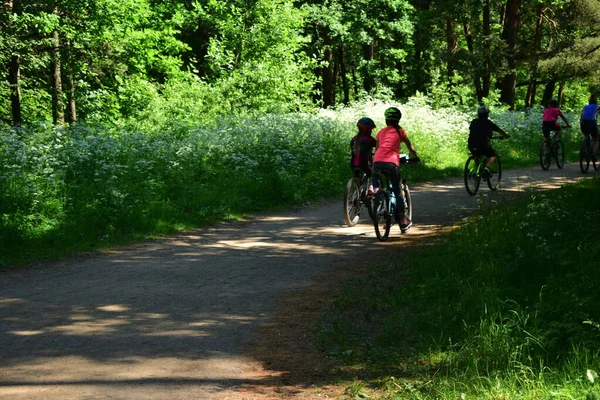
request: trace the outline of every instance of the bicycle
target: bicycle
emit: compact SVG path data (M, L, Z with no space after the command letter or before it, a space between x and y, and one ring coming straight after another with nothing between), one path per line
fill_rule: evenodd
M587 173L589 169L590 162L591 162L595 171L598 169L599 165L597 165L597 159L593 151L594 143L590 135L584 135L581 145L580 149L579 158L580 168L582 173Z
M541 143L539 153L540 165L544 171L548 170L552 162L552 158L554 158L559 169L563 168L565 162L565 158L564 145L561 137L557 135L557 131L553 131L551 137L550 144L544 139ZM566 129L567 127L563 126L560 128Z
M488 186L491 191L496 191L499 187L502 175L501 158L497 155L495 156L495 160L489 167L491 174L490 176L484 176L483 172L487 159L486 155L478 154L477 155L472 154L468 158L465 164L464 171L464 181L466 190L469 195L475 195L479 188L482 179L486 180ZM498 139L503 140L503 136L492 136L490 140Z
M351 227L356 225L358 223L363 207L367 208L370 217L373 219L373 216L371 206L371 198L373 197L368 194L368 178L362 170L355 168L354 171L358 171L361 175L361 178L354 177L349 179L346 185L344 195L344 218L347 225Z
M372 203L372 212L375 232L379 241L385 241L388 239L392 224L392 219L395 214L396 200L389 177L389 172L384 170L380 175L380 183L381 189L373 196ZM405 179L400 176L400 191L404 200L405 217L412 221L413 205L409 188ZM400 158L400 164L414 164L419 162L409 160L407 156L403 155Z

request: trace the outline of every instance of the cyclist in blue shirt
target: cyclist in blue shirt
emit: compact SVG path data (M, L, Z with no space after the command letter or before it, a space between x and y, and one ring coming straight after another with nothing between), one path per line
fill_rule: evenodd
M589 104L583 107L582 112L580 118L580 127L582 132L587 138L589 141L590 135L593 140L593 145L592 158L595 162L596 158L596 154L598 147L599 138L597 122L597 116L600 111L600 106L598 106L596 96L592 95L589 99Z

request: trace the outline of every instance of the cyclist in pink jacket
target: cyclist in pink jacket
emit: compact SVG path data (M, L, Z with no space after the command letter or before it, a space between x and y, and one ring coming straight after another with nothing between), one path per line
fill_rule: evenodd
M557 132L557 137L560 137L561 133L561 127L558 122L559 117L566 123L566 127L570 127L569 123L558 106L559 104L557 99L551 99L547 108L545 108L543 115L543 134L545 138L546 142L550 143L550 134L553 130Z

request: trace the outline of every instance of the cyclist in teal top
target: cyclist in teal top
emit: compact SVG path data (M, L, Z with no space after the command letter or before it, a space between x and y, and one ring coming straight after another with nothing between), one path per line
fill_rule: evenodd
M598 106L596 96L592 95L589 99L589 104L583 107L582 112L580 118L580 127L583 134L590 140L590 135L593 140L593 148L591 156L594 161L596 161L596 154L598 147L599 138L597 122L597 116L600 111L600 106Z

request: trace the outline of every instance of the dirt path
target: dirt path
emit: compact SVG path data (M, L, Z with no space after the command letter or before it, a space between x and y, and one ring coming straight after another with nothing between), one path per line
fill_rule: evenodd
M30 269L0 273L0 399L226 399L259 398L263 390L278 398L273 389L281 372L256 355L269 353L269 343L276 343L278 339L252 336L258 326L267 327L275 320L278 305L297 304L299 321L311 306L311 289L326 281L340 283L362 267L355 254L368 246L386 252L396 251L401 244L423 239L478 209L478 201L491 205L523 191L554 187L581 177L577 164L569 164L562 170L541 171L538 167L506 172L503 178L504 191L492 193L484 186L480 200L466 195L461 178L412 187L415 209L414 226L409 234L401 236L397 227L393 226L390 242L378 244L371 225L365 221L352 228L342 226L341 200L280 214L188 232L170 238ZM253 337L262 347L247 351ZM263 334L278 336L278 331L266 329ZM279 397L293 397L294 393L288 390ZM323 292L312 292L322 301ZM279 352L273 347L272 358Z

